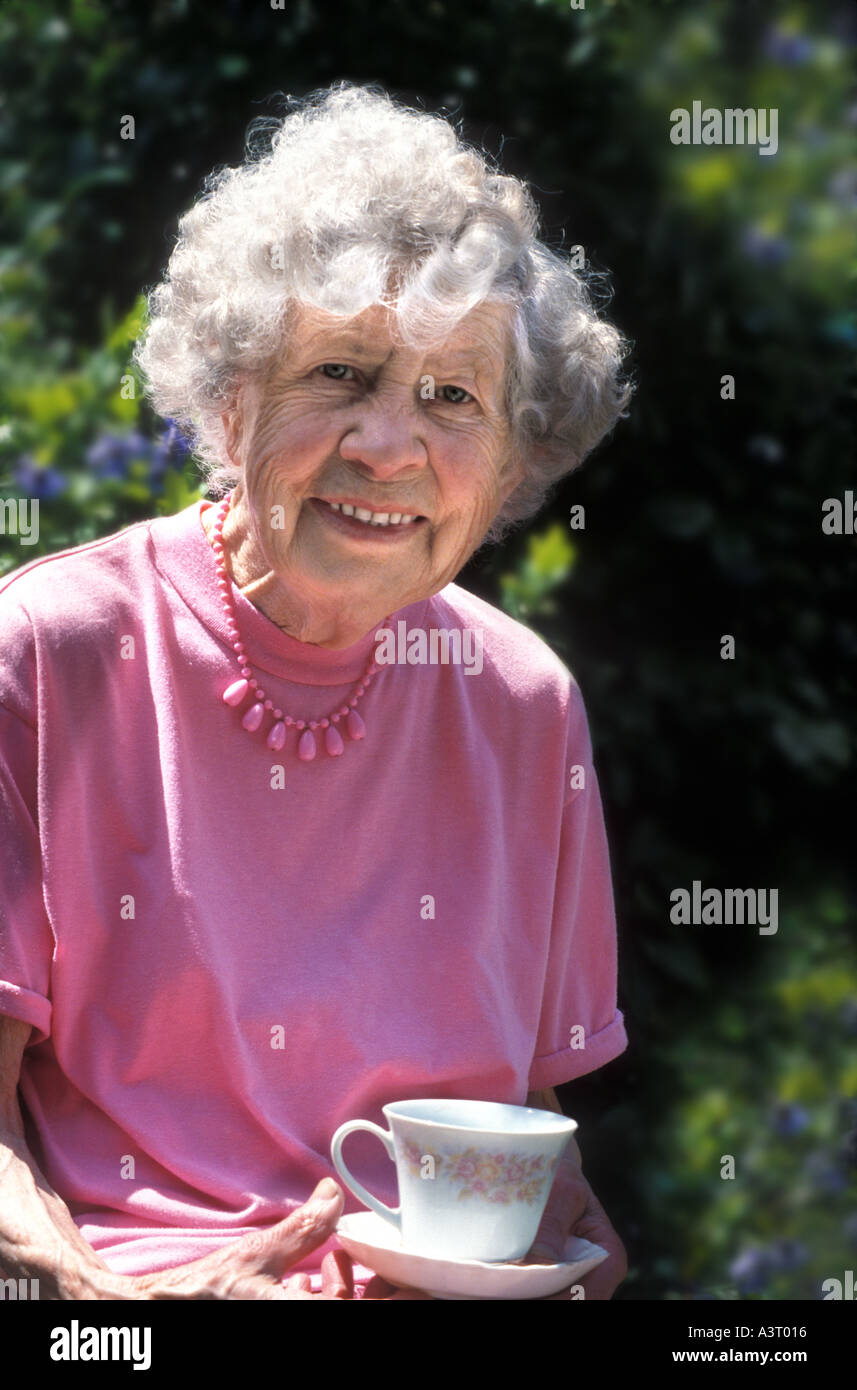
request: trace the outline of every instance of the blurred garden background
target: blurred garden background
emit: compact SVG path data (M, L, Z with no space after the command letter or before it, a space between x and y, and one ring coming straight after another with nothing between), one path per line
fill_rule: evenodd
M857 14L852 4L741 0L588 0L583 8L563 0L338 0L205 0L61 0L50 7L8 0L0 8L0 182L4 212L0 261L0 497L40 500L38 544L0 534L0 572L186 505L202 493L187 440L148 409L129 360L147 289L159 280L181 215L214 165L240 163L249 121L283 114L282 94L303 95L336 79L380 83L396 96L448 114L534 188L550 245L582 248L608 313L632 341L636 393L629 416L533 522L472 561L458 580L538 630L572 667L587 702L610 838L620 934L620 998L632 1045L622 1058L559 1092L577 1122L588 1175L629 1249L630 1275L616 1297L628 1299L819 1299L821 1282L857 1267L857 953L854 797L857 537L822 532L822 503L857 488L852 424L857 110L852 83ZM778 889L779 930L672 924L669 893L692 885ZM778 148L672 145L670 111L697 101L708 107L778 108ZM735 660L720 659L722 635L735 636ZM570 527L570 507L585 507L585 528ZM721 1177L722 1155L735 1156L735 1179ZM723 376L735 377L734 400L722 397ZM122 138L125 116L134 116L134 139Z

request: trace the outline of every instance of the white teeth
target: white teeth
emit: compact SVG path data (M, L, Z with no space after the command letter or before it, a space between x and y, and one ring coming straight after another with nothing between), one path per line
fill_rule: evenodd
M342 504L330 501L326 503L332 509L347 516L351 516L360 521L374 526L401 525L409 524L415 521L417 514L388 513L376 513L364 508L356 508L350 504Z

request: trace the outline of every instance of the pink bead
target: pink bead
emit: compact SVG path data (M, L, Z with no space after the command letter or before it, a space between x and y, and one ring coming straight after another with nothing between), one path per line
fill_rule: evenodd
M255 732L259 727L262 721L264 714L264 707L261 703L256 703L247 711L242 720L243 727L250 732Z
M250 687L255 690L258 685L258 680L255 678L251 678L249 682Z
M359 698L361 696L365 693L365 684L359 684L355 692L355 696Z
M344 745L338 730L332 727L327 727L325 734L325 743L327 752L331 756L340 756L344 751Z
M335 724L338 723L342 716L340 713L336 713L331 716L331 723Z
M309 723L309 728L313 731L319 727L318 721L312 720Z
M365 726L364 721L354 708L349 713L347 723L348 733L352 740L359 740L365 737Z
M283 720L283 711L279 709L274 709L274 715L275 719L279 720Z
M346 716L349 711L349 706L350 705L346 704L341 707L340 712L341 716Z
M314 735L308 728L301 736L298 747L298 756L301 760L308 761L315 758L317 750Z
M273 709L273 701L267 697L264 702L265 709L269 711Z
M234 682L225 690L222 697L224 702L229 705L234 707L240 704L245 697L249 688L248 682L243 679Z
M276 751L283 747L286 737L286 729L285 724L281 722L277 722L273 726L269 733L266 741L268 747Z
M328 718L323 718L320 722L320 727L326 730L329 726L330 722Z
M293 717L289 715L285 715L284 723L288 726L294 725L294 721Z
M306 727L306 723L302 720L297 720L295 726L298 730L304 730Z

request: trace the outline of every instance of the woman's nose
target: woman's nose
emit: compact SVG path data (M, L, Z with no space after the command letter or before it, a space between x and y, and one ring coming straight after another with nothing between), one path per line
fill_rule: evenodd
M412 405L400 402L368 400L361 403L357 416L350 424L340 443L339 452L343 460L364 464L381 473L388 474L424 466L428 456L422 432L420 412Z

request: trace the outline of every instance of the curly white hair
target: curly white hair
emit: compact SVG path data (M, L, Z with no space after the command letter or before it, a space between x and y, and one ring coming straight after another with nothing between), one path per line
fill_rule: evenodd
M134 352L155 409L190 433L210 491L217 494L239 481L227 455L221 415L243 379L263 379L286 345L292 300L351 318L373 304L389 304L406 342L441 341L477 303L499 301L513 304L511 360L506 365L506 401L513 441L525 475L495 519L487 539L498 540L510 525L536 513L553 484L576 467L614 425L626 408L632 388L620 373L628 343L596 310L588 278L537 238L538 213L526 185L496 169L483 153L465 144L448 119L403 106L379 88L342 82L299 101L282 120L257 120L249 129L245 164L209 174L202 196L180 220L179 235L163 281L148 294L148 321Z

